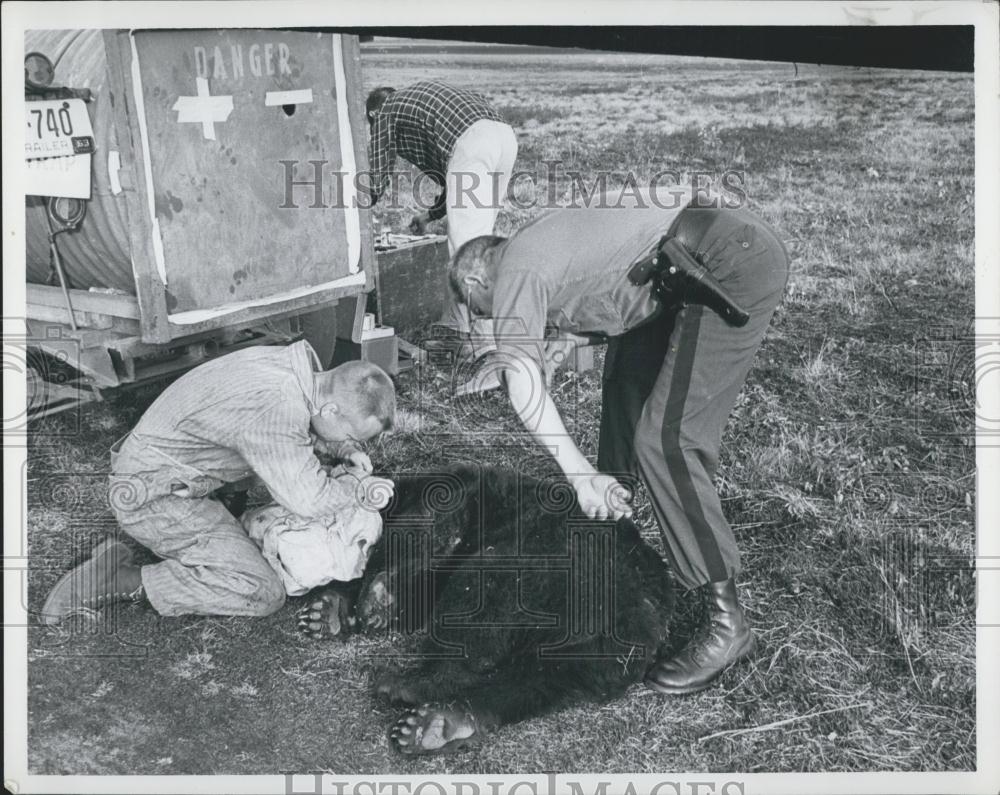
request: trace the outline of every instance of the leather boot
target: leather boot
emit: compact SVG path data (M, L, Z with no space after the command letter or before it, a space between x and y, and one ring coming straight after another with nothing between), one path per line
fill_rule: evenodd
M62 576L50 592L41 611L41 622L48 625L57 624L65 618L82 609L98 610L115 601L139 601L144 594L141 578L140 567L134 564L130 550L124 545L109 538L97 546L89 560Z
M708 584L705 588L708 612L705 621L683 649L670 659L659 659L650 666L644 680L647 687L661 693L676 695L691 693L705 689L730 665L748 656L754 651L755 643L751 629L739 604L735 582L732 578L728 580Z

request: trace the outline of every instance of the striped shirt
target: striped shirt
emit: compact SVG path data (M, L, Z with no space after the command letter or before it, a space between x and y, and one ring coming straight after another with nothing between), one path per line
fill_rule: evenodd
M111 459L114 474L141 475L149 499L170 494L195 497L206 495L225 483L232 483L257 474L275 500L291 512L309 518L328 515L356 502L356 493L349 483L328 478L315 454L310 418L317 410L314 373L319 368L315 353L307 342L301 341L288 346L258 346L228 354L194 368L169 386L151 405Z
M457 140L475 122L485 119L503 122L503 118L482 95L435 81L423 81L388 95L373 121L369 146L369 163L371 171L371 194L375 201L385 192L397 155L410 162L440 185L444 185L447 166ZM443 213L443 201L439 200L434 207Z

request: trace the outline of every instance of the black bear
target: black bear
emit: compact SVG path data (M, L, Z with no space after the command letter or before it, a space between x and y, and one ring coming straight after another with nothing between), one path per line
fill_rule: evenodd
M571 487L560 478L539 479L496 468L460 466L431 474L393 476L397 491L383 512L384 532L369 561L353 616L342 588L332 587L317 593L298 614L300 630L315 637L346 632L353 625L368 629L389 629L419 637L420 666L404 673L385 672L376 682L376 694L412 706L390 730L390 744L406 755L453 751L479 741L492 729L584 700L604 701L618 697L641 678L666 635L673 604L672 582L665 562L641 537L633 521L590 521L577 508Z

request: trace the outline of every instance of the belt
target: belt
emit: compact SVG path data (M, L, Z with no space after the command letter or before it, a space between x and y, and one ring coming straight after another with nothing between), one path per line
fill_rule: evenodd
M656 295L667 304L702 304L713 310L729 325L742 328L749 321L750 315L740 307L718 281L698 259L698 251L708 232L723 210L716 209L688 208L681 211L653 252L633 266L628 273L629 282L638 286L651 282Z

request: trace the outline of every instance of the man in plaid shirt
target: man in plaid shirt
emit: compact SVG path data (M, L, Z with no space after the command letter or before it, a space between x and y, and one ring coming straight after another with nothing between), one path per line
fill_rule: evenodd
M422 81L404 89L377 88L369 95L366 106L371 133L369 152L372 197L375 202L386 191L397 154L413 164L444 189L430 209L415 216L410 225L411 232L422 234L427 223L447 215L450 256L466 241L481 235L491 234L505 194L517 152L515 133L485 98L476 93L436 81ZM457 305L445 283L442 323L463 333L469 333L468 318Z

